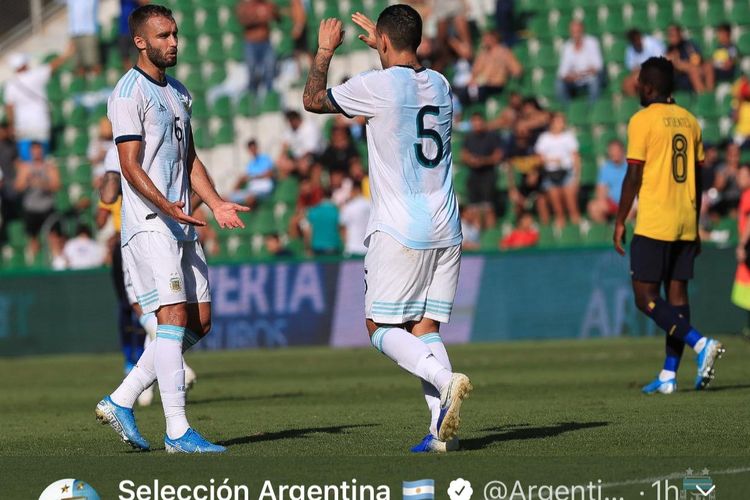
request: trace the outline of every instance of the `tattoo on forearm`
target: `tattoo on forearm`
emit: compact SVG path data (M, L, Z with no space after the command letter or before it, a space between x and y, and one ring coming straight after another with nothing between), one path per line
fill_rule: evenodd
M303 102L306 110L319 113L333 113L338 111L336 107L330 101L327 95L326 89L329 66L333 55L333 51L321 51L319 50L315 57L313 64L309 72L303 95Z

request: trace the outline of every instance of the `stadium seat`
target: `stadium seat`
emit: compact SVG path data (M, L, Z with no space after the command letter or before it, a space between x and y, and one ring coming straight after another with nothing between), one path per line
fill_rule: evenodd
M223 119L228 119L234 117L234 108L229 96L221 96L214 102L213 109L213 115Z
M682 2L682 11L679 20L682 26L690 30L702 29L703 25L703 20L699 8L698 2Z
M274 202L280 202L292 206L296 205L299 194L299 182L296 178L288 177L288 178L279 180L274 190L272 198Z
M704 125L702 132L702 136L704 144L718 145L722 140L722 136L719 125L715 122L709 122Z
M571 102L567 110L567 118L570 124L577 126L588 126L591 122L591 109L588 100L576 99Z
M234 135L235 137L234 127L233 123L231 119L226 119L222 121L214 139L215 139L215 144L220 145L230 144L234 143Z
M746 31L746 32L742 34L739 38L737 42L737 46L739 53L745 55L750 54L750 31ZM745 10L750 10L749 8ZM750 23L750 20L747 21Z
M192 128L194 141L197 148L202 149L207 149L212 147L213 143L210 132L209 128L206 123L194 122Z
M634 114L640 110L640 104L638 98L624 98L617 109L616 113L617 121L621 123L627 123Z
M500 240L502 236L502 230L496 227L494 228L490 228L483 231L480 237L480 249L484 251L488 251L497 250L499 245Z
M608 99L602 96L594 105L591 111L590 121L594 124L607 125L611 125L617 122L617 118L615 113L613 103Z
M538 51L533 56L529 55L533 66L541 67L547 70L554 71L557 67L559 65L560 57L555 49L554 44L551 43L541 44Z
M696 96L694 107L694 112L698 117L715 119L720 117L722 113L720 106L718 107L714 92L707 92Z

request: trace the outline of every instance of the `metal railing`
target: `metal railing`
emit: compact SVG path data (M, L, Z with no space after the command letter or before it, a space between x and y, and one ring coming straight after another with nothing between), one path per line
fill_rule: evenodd
M50 17L65 8L65 2L58 0L23 0L19 1L9 0L0 0L0 52L5 51L12 44L21 38L30 34L37 34L42 32L44 22Z

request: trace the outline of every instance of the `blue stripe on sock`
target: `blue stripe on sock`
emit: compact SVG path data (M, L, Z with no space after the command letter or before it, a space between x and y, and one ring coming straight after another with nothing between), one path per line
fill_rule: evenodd
M185 328L183 327L172 325L158 325L156 333L157 338L163 338L177 341L182 342L185 334Z
M690 347L694 347L697 342L703 337L699 332L693 329L691 329L687 334L685 337L685 341Z
M440 343L443 341L442 340L439 334L435 333L434 334L430 334L424 335L419 337L422 342L426 344L436 343Z
M179 335L175 334L168 333L162 332L157 331L156 337L166 339L173 340L181 342L183 341L183 337Z
M680 362L680 358L675 356L667 356L664 363L663 368L665 370L676 372L678 369Z
M202 338L194 332L188 329L185 329L185 336L183 340L183 349L186 350L195 345Z
M379 327L373 334L371 338L371 342L374 347L382 353L383 336L391 329L384 327Z

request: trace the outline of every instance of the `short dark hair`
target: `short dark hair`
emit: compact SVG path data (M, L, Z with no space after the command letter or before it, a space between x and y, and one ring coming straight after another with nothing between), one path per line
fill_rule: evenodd
M641 66L639 79L644 83L652 86L658 92L659 96L665 98L672 95L674 88L674 67L671 61L661 56L659 57L652 57L646 60Z
M717 26L717 31L722 31L726 33L731 34L732 30L731 24L727 23L728 22L723 22Z
M79 235L84 234L88 236L88 237L92 237L92 232L90 228L87 224L81 223L79 223L76 228L76 233L74 234Z
M633 43L636 37L641 36L641 31L636 28L632 28L626 32L626 38L631 42L629 43Z
M378 18L376 27L378 32L388 35L389 38L394 48L401 51L406 50L416 51L421 43L422 35L422 21L421 17L417 11L409 5L401 4L396 4L388 7L382 11Z
M257 146L257 141L254 139L249 139L246 144L248 148L249 148L253 146Z
M168 8L157 4L147 4L137 8L128 16L128 25L131 37L134 37L140 33L146 21L152 17L164 17L174 19L172 11Z
M288 110L284 112L285 116L286 119L290 121L293 119L301 119L301 116L299 112L295 110Z

